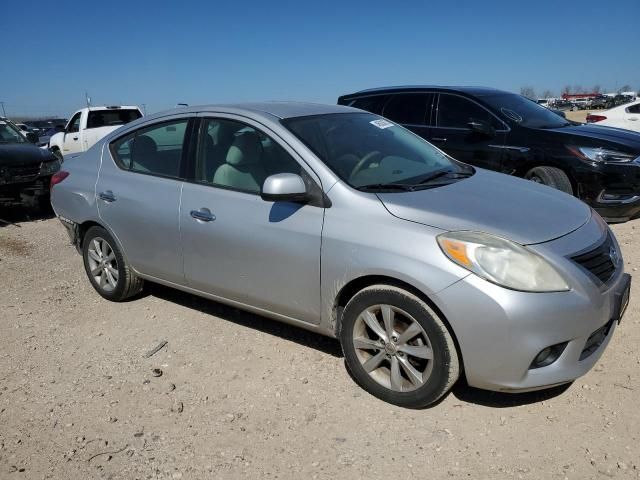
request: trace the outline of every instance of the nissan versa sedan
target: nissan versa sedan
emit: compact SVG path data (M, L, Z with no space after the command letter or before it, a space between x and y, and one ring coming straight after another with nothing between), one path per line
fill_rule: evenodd
M439 400L463 374L471 386L508 392L540 389L569 382L586 373L596 363L612 337L628 303L630 283L616 238L597 213L571 196L545 186L463 164L406 129L379 116L348 107L293 103L265 103L244 105L191 107L153 115L133 122L108 135L84 154L68 160L52 180L52 205L82 256L89 281L102 297L119 302L140 292L145 281L156 282L340 339L348 369L363 389L390 403L417 409Z
M594 208L609 222L626 221L640 214L640 134L619 129L576 124L520 95L489 88L474 87L411 86L371 89L340 97L337 103L359 108L385 117L413 131L458 160L476 166L517 176L550 186L576 196Z

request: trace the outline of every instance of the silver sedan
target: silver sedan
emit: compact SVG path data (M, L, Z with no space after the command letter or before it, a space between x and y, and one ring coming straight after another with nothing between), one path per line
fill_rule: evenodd
M595 212L571 196L531 182L475 168L459 162L407 130L383 118L351 108L298 103L265 103L241 105L190 107L147 116L114 131L81 156L67 160L52 180L52 206L83 257L88 280L102 297L116 302L140 293L144 281L157 282L339 339L352 376L365 390L386 401L414 409L441 399L463 373L470 386L510 392L532 390L570 382L590 370L610 341L628 302L630 276L624 273L621 253L613 233Z

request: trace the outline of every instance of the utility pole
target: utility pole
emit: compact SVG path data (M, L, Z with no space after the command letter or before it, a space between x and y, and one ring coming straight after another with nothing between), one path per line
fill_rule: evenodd
M0 103L2 106L3 116L6 117L5 105L3 101L0 101Z

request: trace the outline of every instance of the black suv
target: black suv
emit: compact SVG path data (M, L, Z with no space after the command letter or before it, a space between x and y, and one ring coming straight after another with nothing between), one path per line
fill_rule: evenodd
M574 195L589 204L610 222L626 221L640 213L640 134L620 129L571 122L520 95L494 89L478 87L445 87L414 86L372 89L342 96L338 100L338 104L351 106L381 115L407 128L437 146L456 159L480 167L521 177L550 186Z
M33 144L38 138L36 134L31 132L25 136L17 127L6 118L0 117L0 207L15 204L21 204L28 207L47 207L49 203L49 187L51 176L60 169L60 162L52 153Z

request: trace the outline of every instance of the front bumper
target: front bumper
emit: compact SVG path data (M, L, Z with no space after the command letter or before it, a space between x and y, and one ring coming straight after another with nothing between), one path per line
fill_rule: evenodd
M40 176L27 182L7 183L0 184L0 204L22 204L29 203L30 200L36 200L49 194L50 190L50 186L51 175L46 176Z
M599 359L613 336L617 326L616 316L620 305L621 292L630 277L623 273L623 260L619 259L616 272L606 284L598 286L591 278L566 256L581 237L583 242L592 242L605 228L599 219L562 239L531 247L543 256L553 255L556 260L554 264L569 281L572 290L567 292L531 293L509 290L486 281L472 274L437 294L437 302L454 330L460 347L467 380L470 386L491 390L512 392L535 390L570 382L587 373ZM566 346L558 358L552 364L539 368L531 368L533 360L544 348L565 342Z

